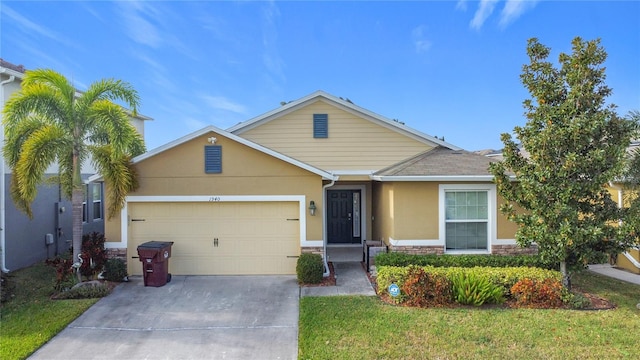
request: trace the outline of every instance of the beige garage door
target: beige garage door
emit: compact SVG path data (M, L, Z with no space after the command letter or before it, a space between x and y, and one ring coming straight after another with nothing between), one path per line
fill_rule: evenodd
M129 203L129 230L128 251L130 255L129 273L135 275L142 274L142 264L136 259L130 258L137 255L137 246L148 241L173 241L172 254L169 260L169 272L175 275L231 275L254 274L295 274L296 258L300 253L299 236L300 228L298 202L202 202L198 203Z

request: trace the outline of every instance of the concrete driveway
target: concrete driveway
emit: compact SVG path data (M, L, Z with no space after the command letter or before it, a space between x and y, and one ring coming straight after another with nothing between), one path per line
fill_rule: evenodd
M134 277L131 282L119 285L110 296L102 299L36 352L28 359L262 359L297 359L297 348L299 305L299 290L294 276L174 276L171 282L162 287L143 287L142 277Z

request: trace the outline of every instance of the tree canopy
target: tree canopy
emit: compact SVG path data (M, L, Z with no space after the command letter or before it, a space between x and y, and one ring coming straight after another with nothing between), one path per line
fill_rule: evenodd
M130 84L119 80L107 79L92 83L85 92L80 92L61 74L49 69L26 71L19 91L14 93L5 105L3 120L6 140L3 152L12 173L10 192L16 206L32 217L31 205L37 194L38 185L45 181L45 173L50 166L57 165L59 171L58 178L63 194L72 200L74 261L80 252L82 232L82 207L83 197L82 164L89 159L103 176L109 191L109 216L113 216L123 206L126 193L137 187L135 170L129 159L146 151L142 137L130 123L130 116L135 116L139 102L138 94ZM130 113L113 101L122 101L131 109Z
M607 55L599 40L585 41L578 37L572 41L572 53L560 53L557 67L549 61L550 49L534 38L528 41L527 52L530 63L523 66L521 80L531 96L523 102L527 123L514 129L515 139L508 132L500 136L504 144L503 161L492 164L490 170L494 176L499 194L507 200L500 210L518 225L516 241L524 247L536 242L541 256L551 262L560 262L566 285L570 285L567 264L584 264L600 255L619 251L628 247L633 239L617 224L623 215L607 189L607 184L621 177L625 169L626 151L636 125L632 120L617 116L614 105L605 103L612 90L605 84L605 62Z

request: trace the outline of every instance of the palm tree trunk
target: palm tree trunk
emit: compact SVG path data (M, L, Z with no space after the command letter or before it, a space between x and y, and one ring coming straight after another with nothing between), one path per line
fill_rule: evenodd
M79 261L79 254L81 253L82 239L83 227L82 223L83 215L83 201L84 193L82 187L74 187L72 193L72 235L73 257L73 261L74 263Z
M81 173L81 167L79 161L80 158L78 152L77 147L74 146L72 163L73 161L72 190L72 235L73 257L73 263L81 261L79 257L81 253L83 227L82 223L83 217L83 200L84 194Z

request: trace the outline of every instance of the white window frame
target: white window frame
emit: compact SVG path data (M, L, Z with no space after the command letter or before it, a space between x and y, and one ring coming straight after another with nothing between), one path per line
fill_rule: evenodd
M83 217L83 223L87 223L89 218L88 209L89 188L89 184L85 184L84 186L83 201L82 205Z
M496 203L496 188L495 184L439 184L439 240L443 245L445 253L452 254L487 254L491 253L492 245L495 241L497 232L496 213L497 206ZM487 249L471 250L447 250L446 241L446 203L445 194L448 192L472 192L475 191L487 191Z
M101 182L97 183L92 183L92 189L91 193L92 203L92 209L91 216L93 221L102 220L104 219L103 195L104 193L103 188L103 184L104 183ZM100 216L96 217L95 211L96 205L96 203L99 203L100 209ZM95 193L96 188L99 189L100 195L100 196L99 200L95 200Z

